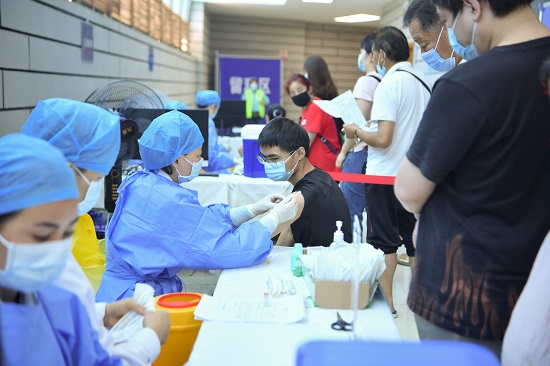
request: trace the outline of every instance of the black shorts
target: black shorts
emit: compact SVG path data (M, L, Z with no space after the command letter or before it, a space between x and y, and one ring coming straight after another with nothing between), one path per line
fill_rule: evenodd
M415 257L415 249L412 242L412 235L416 221L416 219L413 214L405 210L394 194L394 186L386 185L366 184L365 188L367 219L367 242L373 245L375 248L380 249L386 254L396 253L397 249L402 245L405 245L408 256Z

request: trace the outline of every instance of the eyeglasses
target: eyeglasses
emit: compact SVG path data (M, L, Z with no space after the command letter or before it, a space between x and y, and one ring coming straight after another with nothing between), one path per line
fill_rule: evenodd
M282 162L277 160L282 159L284 158L284 157L280 158L268 159L260 153L259 152L256 156L257 159L262 165L269 164L276 167L277 163L278 163ZM297 151L295 150L284 156L288 156L288 158L283 162L285 163L289 160L292 155Z

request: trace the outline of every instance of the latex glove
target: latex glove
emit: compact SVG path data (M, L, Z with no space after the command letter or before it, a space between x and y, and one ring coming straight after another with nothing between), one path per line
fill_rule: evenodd
M233 161L234 165L243 165L243 158L241 157L233 157Z
M278 194L269 194L259 201L253 204L246 206L251 212L254 217L261 214L265 213L273 208L285 198L285 196Z
M292 219L296 216L298 209L298 205L296 200L295 195L289 195L269 211L270 212L259 220L272 234L280 223L288 221Z
M107 327L111 327L115 325L127 312L134 311L141 315L145 315L146 309L141 305L135 301L131 298L127 298L106 305L105 309L104 324Z

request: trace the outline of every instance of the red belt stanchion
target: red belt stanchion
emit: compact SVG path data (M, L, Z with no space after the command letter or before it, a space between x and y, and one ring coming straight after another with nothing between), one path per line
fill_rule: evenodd
M395 181L395 177L391 176L379 176L373 175L355 174L349 173L331 172L327 172L335 181L339 181L355 183L366 183L371 184L390 185L394 185Z

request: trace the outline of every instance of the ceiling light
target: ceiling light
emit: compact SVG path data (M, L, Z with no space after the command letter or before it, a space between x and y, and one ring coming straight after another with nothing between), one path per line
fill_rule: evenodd
M380 16L379 16L368 14L361 13L361 14L348 15L348 16L335 17L334 19L336 22L353 23L367 22L380 20Z
M236 4L257 5L275 5L282 6L286 5L287 0L195 0L193 1L206 3L227 4Z
M333 0L302 0L302 2L307 3L324 3L329 4L333 2Z

